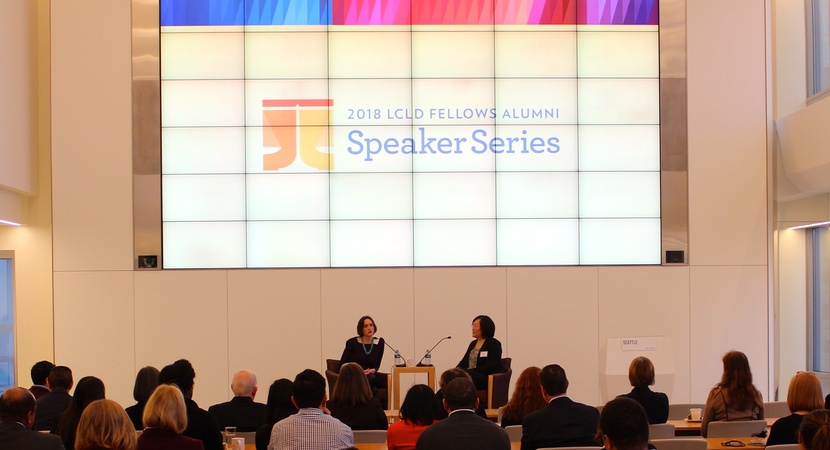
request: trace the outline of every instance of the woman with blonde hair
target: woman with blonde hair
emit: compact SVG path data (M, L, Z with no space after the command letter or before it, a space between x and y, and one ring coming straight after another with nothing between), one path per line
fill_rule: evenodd
M75 440L75 450L135 450L137 444L136 433L131 421L122 407L112 400L100 399L89 404L80 417Z
M186 428L188 423L186 409L183 395L177 387L170 385L160 385L155 390L146 403L143 415L144 430L138 439L137 450L205 450L202 441L180 435Z
M629 394L622 395L636 401L642 405L647 414L649 424L661 424L667 422L669 411L669 401L668 396L664 393L652 391L649 386L654 385L655 381L655 370L652 362L647 358L642 356L633 359L630 365L628 376L630 383L633 388Z
M721 381L710 391L704 408L701 426L701 435L706 438L708 431L708 424L713 421L740 421L764 419L764 408L761 393L754 385L752 381L752 375L747 357L744 353L735 350L725 353L722 359L724 368Z
M540 379L539 375L542 369L532 366L523 370L517 379L513 393L509 401L502 409L502 417L501 426L506 427L512 425L521 425L524 417L528 414L542 408L547 405L542 395Z
M798 439L799 446L803 450L830 450L830 411L823 409L810 412L806 415L799 430Z
M355 363L346 363L341 368L331 396L326 405L332 416L338 419L354 430L388 430L388 421L379 400L372 395L372 391L367 378L362 367Z
M778 419L772 426L766 445L793 444L798 444L798 431L805 416L810 412L817 409L822 409L824 405L821 384L817 376L810 372L801 372L793 376L790 382L787 395L787 405L792 415Z

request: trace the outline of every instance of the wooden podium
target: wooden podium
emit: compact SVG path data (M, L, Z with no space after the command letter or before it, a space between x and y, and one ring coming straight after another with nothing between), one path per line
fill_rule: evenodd
M426 373L428 377L428 381L427 384L435 391L435 366L423 366L401 367L393 366L392 373L393 371L393 387L390 391L394 390L394 409L399 411L402 401L400 387L400 378L401 374L411 374Z

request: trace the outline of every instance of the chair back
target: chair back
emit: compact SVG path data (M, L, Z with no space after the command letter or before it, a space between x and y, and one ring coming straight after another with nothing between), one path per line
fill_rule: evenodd
M602 447L596 446L584 446L586 447L580 446L576 446L574 447L550 447L540 448L537 450L600 450L601 448Z
M703 409L705 405L698 403L681 403L677 404L669 404L669 413L668 420L678 420L685 419L688 417L691 408L698 408Z
M764 448L771 450L799 450L800 447L799 444L780 444L776 445L767 446Z
M759 433L765 430L767 426L767 420L760 420L732 421L713 421L708 424L707 437L713 438L730 437L749 437L753 434Z
M671 424L663 423L665 424L649 424L649 439L670 439L675 437L675 425Z
M367 444L370 443L377 443L381 444L386 443L386 438L387 430L353 430L354 440L354 444L363 443Z
M241 437L245 439L245 444L255 444L256 440L256 433L255 431L253 432L237 432L235 437Z
M788 406L786 402L777 402L764 402L764 417L771 418L780 418L785 417L790 415L791 413Z
M328 384L328 396L331 396L338 377L340 368L340 361L335 359L326 359L326 367L325 374Z
M512 358L501 358L501 365L503 372L489 375L488 378L488 389L484 390L479 390L478 394L480 402L485 405L485 409L496 409L507 404L509 395L510 380L512 376Z
M504 428L508 435L511 442L521 442L522 434L522 425L511 425Z
M707 450L708 444L706 440L701 438L673 438L671 439L656 439L649 441L654 445L657 450Z

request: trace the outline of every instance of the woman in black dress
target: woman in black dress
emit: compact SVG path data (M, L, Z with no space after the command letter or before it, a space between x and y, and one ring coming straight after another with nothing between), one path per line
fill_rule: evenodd
M494 338L495 330L495 325L492 319L484 314L475 318L472 323L472 335L475 339L470 343L464 355L456 367L466 371L471 377L477 389L482 390L488 389L488 375L503 372L501 364L502 354L502 347L500 342Z
M355 363L361 366L372 387L376 389L375 375L379 370L383 356L385 343L383 339L375 336L377 328L373 320L370 316L362 316L358 322L356 329L359 336L351 338L346 341L345 347L340 359L341 366L346 363L351 362Z

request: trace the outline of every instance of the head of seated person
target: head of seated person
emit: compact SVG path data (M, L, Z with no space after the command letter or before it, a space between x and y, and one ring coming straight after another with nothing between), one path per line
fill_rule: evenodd
M619 397L605 404L600 414L599 425L599 437L606 450L644 450L648 449L649 431L648 419L644 408L637 401L624 397Z
M451 412L461 409L475 410L478 406L479 401L476 388L472 381L466 378L456 378L447 385L444 390L444 397L443 401L446 409Z
M75 450L135 450L137 441L135 430L131 421L124 410L119 404L111 400L102 399L91 402L81 415L77 431Z
M331 396L331 400L345 406L352 407L356 405L368 403L372 398L372 392L367 378L361 366L355 363L346 363L341 368Z
M188 422L186 408L183 394L177 387L172 385L162 384L156 388L154 392L150 397L145 407L143 417L143 423L146 428L159 428L172 430L177 434L181 434L187 427Z
M830 450L830 410L822 409L810 412L806 415L799 430L798 439L799 446L803 450Z
M306 369L296 376L292 386L293 390L292 401L298 409L307 408L321 408L326 399L325 386L325 379L317 372L311 369Z

